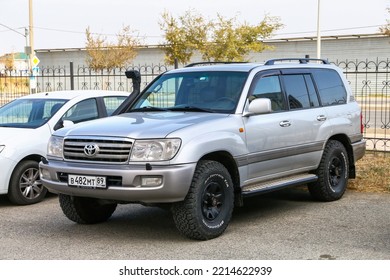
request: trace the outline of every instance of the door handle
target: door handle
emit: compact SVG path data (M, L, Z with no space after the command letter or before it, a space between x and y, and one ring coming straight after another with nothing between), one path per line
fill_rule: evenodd
M324 115L319 115L318 117L317 115L317 120L320 121L324 121L328 118Z
M283 121L282 121L278 124L282 127L287 127L291 126L291 122L287 120Z

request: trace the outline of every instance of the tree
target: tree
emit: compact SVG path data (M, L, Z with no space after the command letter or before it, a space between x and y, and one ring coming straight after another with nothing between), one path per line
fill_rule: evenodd
M161 30L165 32L164 36L166 41L165 54L165 61L169 64L173 65L176 58L181 64L187 64L190 60L195 51L199 51L205 61L241 61L245 60L250 51L260 52L270 48L261 41L268 38L277 30L282 26L278 18L267 16L257 25L250 25L247 23L240 24L236 18L227 19L218 14L216 21L208 20L194 10L189 10L182 16L176 19L171 15L166 12L162 14L162 21L160 25Z
M12 54L6 54L6 55L2 57L0 62L4 64L4 70L8 71L12 71L16 69L15 64L14 53L10 53Z
M380 28L380 32L384 34L385 35L390 36L390 21L388 18L387 23L387 24L381 27ZM388 13L390 13L390 8L387 9Z
M226 20L218 14L218 20L214 26L214 31L212 40L208 45L210 46L204 51L202 51L203 59L210 61L214 59L216 61L244 61L249 53L250 51L259 52L272 48L261 41L270 37L281 25L277 18L267 16L257 25L250 25L246 23L238 25L235 18Z
M185 14L177 19L165 11L162 15L163 22L159 22L161 28L165 33L165 39L168 43L165 47L165 60L169 65L173 65L176 59L181 63L186 64L189 62L193 54L196 49L203 49L207 40L209 29L213 25L209 22L208 22L199 14L191 10L185 12Z
M133 60L137 56L136 48L140 43L138 38L133 36L129 26L125 26L117 35L117 43L108 42L105 36L92 34L88 26L86 30L86 38L87 62L90 68L96 71L105 69L109 71L115 68L123 67L129 62Z

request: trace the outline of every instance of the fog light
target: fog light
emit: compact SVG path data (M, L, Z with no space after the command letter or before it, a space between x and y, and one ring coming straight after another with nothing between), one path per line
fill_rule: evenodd
M141 187L156 187L161 185L162 183L162 177L160 176L153 177L147 176L142 176L141 179Z
M50 172L47 170L43 168L40 168L40 178L50 179Z

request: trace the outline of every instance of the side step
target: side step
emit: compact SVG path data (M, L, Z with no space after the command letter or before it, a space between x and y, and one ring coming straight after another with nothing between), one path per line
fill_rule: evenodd
M275 190L287 187L296 186L309 183L314 182L318 180L318 176L314 174L300 174L298 175L294 175L286 177L275 179L259 183L245 186L242 189L242 196L246 197L255 195L261 193Z

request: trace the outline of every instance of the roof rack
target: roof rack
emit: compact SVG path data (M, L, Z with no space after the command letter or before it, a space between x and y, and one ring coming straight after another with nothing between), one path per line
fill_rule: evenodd
M213 62L198 62L189 64L184 67L191 67L204 65L221 64L231 64L244 63L248 63L246 62L231 62L225 61L227 62L221 61L217 61Z
M273 65L276 63L274 62L285 61L299 61L300 64L306 64L311 61L314 61L321 62L324 64L330 64L328 60L327 59L323 59L307 58L283 58L279 59L272 59L265 62L265 65Z

